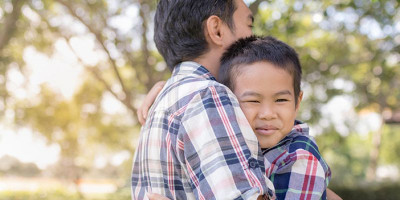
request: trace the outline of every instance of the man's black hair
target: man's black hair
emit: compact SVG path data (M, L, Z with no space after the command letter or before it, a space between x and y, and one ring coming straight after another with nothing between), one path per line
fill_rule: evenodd
M285 43L270 36L265 37L255 36L251 36L239 40L230 46L221 58L221 65L219 71L218 81L230 88L233 91L235 87L235 79L242 71L238 68L257 62L268 62L287 71L293 78L293 84L295 96L295 100L296 106L300 91L302 71L298 56L295 50Z
M154 40L157 48L166 61L167 65L171 70L179 63L185 61L189 61L202 55L208 50L208 45L204 33L204 21L213 15L220 17L223 22L227 24L230 29L234 30L233 14L236 9L235 0L159 0L155 16Z

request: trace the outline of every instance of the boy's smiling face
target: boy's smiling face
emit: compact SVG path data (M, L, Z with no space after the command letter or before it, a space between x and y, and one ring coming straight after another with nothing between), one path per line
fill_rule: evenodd
M291 74L283 69L268 62L255 62L255 63L245 66L240 67L238 75L233 82L235 86L233 91L239 100L240 106L257 137L262 148L270 148L274 146L289 133L293 127L294 123L302 97L302 93L301 91L298 98L297 107L295 101L295 97L293 85L293 78Z

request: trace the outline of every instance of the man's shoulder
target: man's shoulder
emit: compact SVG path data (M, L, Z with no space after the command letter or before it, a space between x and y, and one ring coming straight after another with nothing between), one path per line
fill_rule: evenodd
M157 99L154 106L154 112L173 113L177 111L185 111L187 108L206 105L210 105L206 103L208 102L217 99L222 103L222 105L232 104L236 106L238 103L236 98L233 93L229 88L222 84L216 81L202 78L198 77L187 76L178 80L169 80Z
M162 101L163 100L171 99L177 101L182 101L188 103L194 98L198 96L203 98L214 94L214 91L219 96L227 96L231 98L235 98L234 94L229 88L222 84L216 81L201 78L197 77L186 77L165 87L165 91L166 90L164 95L160 97Z
M205 91L211 89L209 88L214 88L218 90L219 91L226 93L231 91L228 87L214 80L205 79L200 77L193 77L189 76L177 81L179 82L178 87L187 87L189 88L191 93L201 93Z

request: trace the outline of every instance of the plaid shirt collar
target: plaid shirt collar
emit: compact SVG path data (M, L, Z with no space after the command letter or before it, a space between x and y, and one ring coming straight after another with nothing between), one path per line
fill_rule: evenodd
M309 128L308 124L302 122L298 120L295 120L294 125L290 133L274 146L270 148L262 149L263 154L264 154L285 144L289 144L295 137L300 136L308 136L309 134Z
M172 73L172 76L182 77L191 76L199 76L204 78L210 80L216 81L216 78L203 66L198 63L191 61L186 61L176 65Z

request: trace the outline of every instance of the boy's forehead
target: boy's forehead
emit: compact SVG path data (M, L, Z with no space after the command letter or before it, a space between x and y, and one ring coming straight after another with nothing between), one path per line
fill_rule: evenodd
M282 70L284 69L280 66L275 64L274 63L267 60L263 60L259 61L254 61L256 62L242 64L237 67L240 69L244 69L244 70L252 68L260 68L258 67L268 68L272 66L273 67L278 69L282 69Z
M263 61L258 61L251 63L243 64L235 66L236 70L235 68L236 73L232 73L231 75L232 77L231 78L236 82L238 77L242 75L247 75L256 74L260 68L267 69L269 74L274 73L278 73L278 71L274 70L271 70L271 68L279 70L279 72L279 73L283 72L288 74L292 78L291 80L293 83L294 79L294 75L291 71L287 70L291 68L285 67L283 67L272 62L265 60L261 60Z

